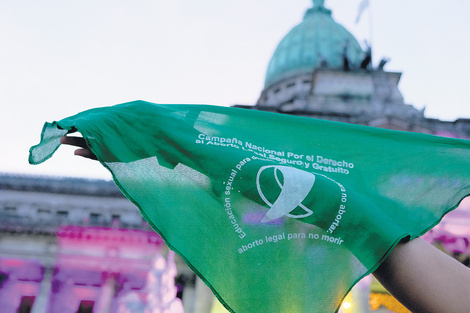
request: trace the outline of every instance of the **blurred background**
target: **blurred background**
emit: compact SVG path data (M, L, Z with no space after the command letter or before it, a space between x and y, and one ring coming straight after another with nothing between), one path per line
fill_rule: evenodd
M458 138L470 138L470 106L466 91L470 63L468 59L470 24L466 15L470 10L468 1L413 0L377 0L215 1L118 0L114 1L0 0L0 122L0 141L2 148L0 163L0 306L5 313L14 312L138 312L148 307L179 313L182 304L186 313L223 312L223 308L178 256L172 254L110 180L111 176L100 164L72 156L73 147L61 147L52 159L38 166L27 164L28 148L38 143L43 122L61 119L87 109L140 99L160 103L210 104L259 110ZM424 238L469 266L470 204L467 199ZM342 312L407 312L375 280L366 277L345 300Z

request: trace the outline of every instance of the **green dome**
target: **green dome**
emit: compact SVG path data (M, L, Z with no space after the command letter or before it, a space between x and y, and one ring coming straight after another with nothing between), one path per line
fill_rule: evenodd
M344 27L334 21L331 15L331 11L325 8L322 0L313 0L314 6L307 10L301 23L293 28L279 43L269 63L265 80L265 87L266 87L287 77L301 73L308 73L323 64L330 68L342 68L343 64L343 55L346 50L349 62L353 66L359 65L365 55L359 44L352 34L347 31Z

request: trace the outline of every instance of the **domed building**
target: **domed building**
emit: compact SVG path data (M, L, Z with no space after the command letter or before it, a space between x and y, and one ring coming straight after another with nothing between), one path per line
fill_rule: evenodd
M347 30L333 19L331 10L325 7L323 0L313 0L313 6L306 11L301 23L291 29L281 40L275 49L267 68L264 87L255 106L235 105L238 107L283 113L398 130L444 135L460 138L470 138L470 119L459 119L449 122L424 117L424 110L419 110L409 104L404 104L404 99L398 87L402 73L386 71L384 68L388 60L383 58L375 68L372 63L371 47L362 48L354 36Z
M358 67L364 58L365 54L356 39L342 26L334 21L331 15L331 10L325 8L322 1L315 1L316 4L305 13L302 23L293 28L281 41L278 45L269 63L266 75L265 86L269 87L281 81L300 76L311 76L312 71L316 68L321 67L328 67L338 69L343 69L345 58L354 67Z
M112 182L71 178L33 177L0 173L0 313L90 313L144 312L148 294L160 288L160 295L170 299L166 305L183 303L185 313L213 313L226 312L202 281L188 268L181 258L173 258L161 239L142 218L132 203L125 199ZM385 71L386 59L373 67L370 47L363 49L354 36L334 20L331 11L326 8L323 0L313 0L313 6L306 11L302 21L284 36L274 51L267 68L264 87L256 104L248 106L235 105L239 107L400 130L428 133L470 139L470 119L462 119L449 122L426 118L423 112L404 102L403 97L398 88L401 73ZM470 219L470 202L468 197L458 209L450 213L439 226L426 235L429 242L439 241L443 248L466 265L470 264L470 237L467 224L461 222ZM357 286L362 291L347 297L355 305L344 313L369 312L386 304L391 308L397 305L381 287L367 281ZM172 274L176 281L168 280L164 286L161 276ZM377 291L375 298L369 298L370 288ZM458 233L449 232L457 226L461 225Z
M425 117L424 110L419 110L410 104L406 104L398 87L402 73L386 71L384 67L389 60L383 59L374 67L372 63L371 47L362 48L354 36L347 30L333 19L331 10L325 7L323 0L313 0L313 7L306 11L302 21L284 36L275 49L267 68L264 87L256 104L252 106L244 105L235 105L241 108L267 111L397 130L417 132L457 138L470 138L470 119L458 119L454 121L444 121ZM467 266L470 264L470 246L468 242L470 234L468 228L460 226L463 220L470 220L470 198L466 198L457 209L446 216L441 223L423 237ZM347 312L410 312L397 301L374 279L369 277L356 286L346 300L355 305L342 311Z

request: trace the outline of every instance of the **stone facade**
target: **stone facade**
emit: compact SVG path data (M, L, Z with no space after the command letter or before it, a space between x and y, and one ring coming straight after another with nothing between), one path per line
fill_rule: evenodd
M142 218L137 208L123 196L113 182L70 178L36 177L0 174L0 313L7 313L119 313L131 311L130 306L120 308L121 302L142 304L149 287L147 283L154 262L169 253L162 240ZM424 111L405 103L399 88L401 73L384 71L385 59L374 69L370 63L370 53L360 51L359 43L344 28L333 21L330 11L323 6L323 1L315 0L313 8L307 11L303 23L282 40L271 61L265 86L255 105L234 105L237 107L405 131L410 131L459 138L470 138L470 119L460 119L449 121L427 118ZM466 223L456 235L450 231L470 219L470 200L466 199L458 210L451 213L441 225L426 235L428 241L442 244L444 249L468 266L470 262L470 232ZM211 313L213 297L210 291L177 256L174 261L178 273L175 280L177 295L182 299L186 313ZM364 303L362 312L368 312L370 277L357 286L363 291L351 294L357 301ZM376 307L384 306L383 293L377 290ZM389 309L397 303L389 302ZM304 64L313 59L315 64ZM151 290L159 289L154 284ZM298 41L306 37L309 41Z
M137 208L123 196L113 182L107 181L70 178L36 177L16 175L0 174L0 308L2 313L87 313L118 313L120 300L130 294L143 295L148 287L148 277L155 259L167 256L169 252L160 236L144 221ZM176 256L175 260L177 276L172 283L176 294L182 299L187 313L193 312L208 313L208 309L196 310L213 302L212 294L199 286L194 274L180 258Z
M303 73L292 75L264 88L258 100L255 105L235 105L235 107L276 112L294 115L357 124L390 129L416 132L461 138L470 138L470 119L458 119L454 121L445 121L426 117L424 110L419 110L409 104L404 104L404 99L399 89L399 83L402 73L386 71L382 68L372 69L334 69L326 67L319 67L309 74Z

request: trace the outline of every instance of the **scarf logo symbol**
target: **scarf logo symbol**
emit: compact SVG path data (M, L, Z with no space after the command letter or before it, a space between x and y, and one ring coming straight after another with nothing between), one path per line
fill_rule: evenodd
M261 167L257 175L256 181L258 192L263 201L271 208L269 210L260 221L264 223L269 222L284 216L292 218L304 218L310 216L313 212L302 204L302 202L310 192L315 182L315 175L308 172L286 166L271 165ZM269 200L267 198L263 192L260 182L261 173L267 169L271 169L272 174L280 190L280 192L277 198L273 203ZM290 213L297 208L298 206L306 212L303 214L298 214L294 215ZM282 176L282 182L279 176L280 173Z

